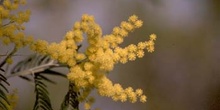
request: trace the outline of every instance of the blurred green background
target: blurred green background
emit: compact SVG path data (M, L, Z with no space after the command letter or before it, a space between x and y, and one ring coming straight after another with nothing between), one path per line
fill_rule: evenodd
M156 44L156 48L155 52L151 54L147 53L143 59L138 59L134 62L130 62L124 65L118 64L109 76L115 83L120 83L125 87L131 86L135 88L143 88L144 92L148 97L148 103L137 103L133 104L129 103L114 102L110 99L97 96L95 90L93 94L97 99L93 108L99 107L103 110L220 110L220 50L220 0L28 0L27 8L31 10L32 14L30 22L26 24L27 28L26 33L33 36L38 39L43 39L52 42L59 42L63 37L67 31L71 29L74 22L80 19L82 14L86 13L95 16L97 22L103 29L103 34L107 34L111 33L113 27L118 26L122 20L127 20L129 16L135 14L144 21L143 27L130 34L125 40L123 46L141 41L147 40L151 33L155 33L158 37ZM34 104L35 95L34 94L34 86L19 78L9 78L12 87L18 88L19 98L19 102L16 110L31 110ZM68 81L62 78L53 78L59 83L55 85L48 84L50 89L51 98L54 109L58 110L61 102L67 90ZM23 49L19 52L29 54L28 49Z

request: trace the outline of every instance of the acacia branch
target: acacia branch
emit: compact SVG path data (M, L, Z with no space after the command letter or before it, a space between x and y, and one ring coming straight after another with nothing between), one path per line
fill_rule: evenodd
M43 71L49 68L56 67L58 67L63 66L57 63L53 60L52 60L46 64L41 65L28 69L18 72L6 77L7 78L13 77L16 76L23 76L36 73Z

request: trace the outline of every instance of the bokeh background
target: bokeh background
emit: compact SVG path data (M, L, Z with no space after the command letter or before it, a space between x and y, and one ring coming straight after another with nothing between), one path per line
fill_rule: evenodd
M135 14L144 21L143 27L130 34L126 39L122 47L132 43L136 44L140 41L147 40L151 33L157 34L158 38L156 42L156 51L151 54L146 54L144 58L128 63L124 65L118 64L109 76L115 83L120 83L125 87L143 88L144 92L148 97L147 103L128 103L114 102L110 99L96 95L95 90L92 94L98 99L92 108L100 108L103 110L220 110L220 49L220 0L28 0L28 5L22 9L30 9L32 13L30 22L26 24L27 28L26 33L33 36L37 39L43 39L52 42L59 42L63 37L67 31L71 29L74 22L80 19L82 14L86 13L95 16L97 22L103 29L103 34L107 34L111 33L113 27L118 26L122 20L126 20L130 16ZM34 104L35 95L34 94L34 86L19 78L10 78L11 88L18 87L19 101L16 110L31 110ZM48 84L52 103L55 110L59 110L60 104L67 91L68 80L62 78L52 77L59 83L56 85ZM28 55L30 52L27 48L18 52ZM16 61L21 58L15 57ZM60 71L67 72L67 70L58 70Z

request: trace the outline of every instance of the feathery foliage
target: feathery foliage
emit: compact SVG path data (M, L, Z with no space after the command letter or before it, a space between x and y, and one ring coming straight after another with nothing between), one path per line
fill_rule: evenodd
M64 65L60 64L57 62L53 60L48 56L36 54L34 54L32 55L26 59L21 61L16 65L12 68L12 74L18 75L20 77L25 80L30 81L34 81L29 77L31 76L30 74L40 73L44 73L50 75L55 75L65 77L67 76L59 72L52 70L53 68L60 67L67 67ZM45 77L44 78L44 79L51 82L51 80Z
M34 108L33 110L37 110L41 109L46 110L53 110L51 104L49 96L49 94L46 88L48 87L41 81L46 80L47 80L44 76L39 73L36 73L34 76L35 84L35 88L36 98Z
M79 104L78 97L79 93L74 90L75 84L71 82L69 82L69 89L67 93L61 106L61 110L79 110Z
M28 80L26 81L31 81L35 83L35 89L36 97L35 104L33 110L37 110L41 109L48 110L53 110L51 104L49 96L49 93L46 86L45 81L55 84L56 82L52 80L45 76L45 74L50 75L55 75L65 77L67 76L59 72L52 70L52 68L59 67L65 67L65 65L58 64L58 62L56 62L47 56L36 54L34 54L32 55L26 59L19 62L18 63L13 69L12 67L12 74L13 74L17 75L23 79ZM34 79L33 77L34 75Z
M8 83L6 78L5 77L2 73L6 72L4 70L4 68L3 70L0 66L0 109L3 110L9 110L10 104L7 97L8 90L6 86L5 85L5 84L9 86L9 83Z

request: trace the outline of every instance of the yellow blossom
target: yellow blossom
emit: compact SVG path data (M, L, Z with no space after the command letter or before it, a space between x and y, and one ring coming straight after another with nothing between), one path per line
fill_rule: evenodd
M139 18L135 15L133 15L129 17L128 21L131 22L136 22L138 19Z
M42 54L46 54L47 52L47 48L46 48L48 44L49 43L43 40L37 40L32 46L31 44L31 49L38 52Z
M84 67L85 70L91 70L94 65L90 62L85 62Z
M14 44L15 44L15 48L18 50L20 48L33 43L29 36L26 36L23 31L24 31L25 28L23 24L24 23L28 21L29 21L30 14L31 14L29 10L21 11L13 11L19 8L22 4L21 1L13 0L15 1L8 0L4 0L2 4L1 6L0 4L0 11L1 15L0 22L0 37L3 42L3 44L7 45L11 43Z
M125 29L121 29L119 34L123 37L125 37L129 34L128 33Z
M114 89L116 94L121 94L123 91L123 89L120 84L114 84Z
M73 39L74 36L73 31L68 31L70 32L67 32L65 37L66 37L67 40Z
M84 60L86 58L85 54L81 53L77 53L79 54L76 54L75 58L80 61L80 60Z
M147 97L145 95L141 95L143 96L140 96L140 102L145 103L147 101Z
M91 75L92 76L88 76L88 82L91 84L93 84L95 79L95 77Z
M76 48L76 45L74 40L72 39L68 40L66 42L66 47L68 48L72 48L72 47Z
M144 51L142 50L138 50L137 52L137 56L138 58L142 58L144 55Z
M4 0L3 4L6 8L10 8L11 7L11 3L10 0Z
M83 41L83 38L82 31L78 30L74 30L73 32L74 34L74 38L75 42L79 43Z
M71 67L75 65L76 63L77 62L73 59L69 59L67 62L67 64Z
M143 21L139 20L138 19L135 23L135 26L138 28L142 26L143 25Z
M13 62L12 58L7 58L6 62L9 64L12 64Z
M75 22L74 26L73 27L74 30L76 30L80 29L81 25L80 22Z
M120 60L121 63L123 64L127 63L128 60L127 57L122 57Z
M7 45L11 42L10 38L6 37L7 38L3 38L3 40L2 40L5 45Z
M131 103L133 103L137 102L137 95L133 92L129 94L128 93L128 97Z
M146 46L146 43L142 42L139 42L138 45L138 49L144 50L142 49L146 48L147 44Z
M130 61L134 61L136 58L136 54L132 53L130 53L128 54L128 58Z
M137 46L133 44L131 44L127 47L129 52L135 52L137 50Z
M129 101L133 103L139 100L142 102L146 102L146 97L141 89L134 90L132 87L124 88L119 84L115 84L107 77L107 73L113 70L115 64L119 63L126 63L129 61L135 61L136 57L141 58L144 56L145 48L149 52L153 52L155 47L154 41L156 40L156 35L152 34L150 35L150 39L147 41L140 42L137 44L131 44L123 48L119 44L123 43L125 37L131 32L143 25L143 21L139 20L136 15L129 17L128 21L124 21L118 26L114 27L112 33L108 35L102 35L102 30L100 26L96 23L94 17L86 14L82 16L81 21L77 21L74 25L71 30L66 33L63 40L57 43L49 43L43 40L37 40L29 43L32 50L49 56L61 63L67 64L71 71L67 74L67 78L76 85L77 91L80 92L79 101L85 101L88 97L91 90L96 89L98 93L102 96L109 97L116 101L120 101L122 102ZM23 34L14 33L16 29L15 25L10 25L2 32L0 31L3 35L12 36L5 42L12 42L16 44L18 38L24 40L21 42L26 42L27 37ZM13 19L17 20L18 24L27 21L28 16L28 12L20 13L20 15L18 18L14 17ZM79 51L80 43L85 39L82 37L86 37L88 45L84 52L80 50ZM85 109L91 109L91 103L85 103ZM5 10L0 7L0 11ZM15 35L20 36L15 38Z
M7 97L9 101L10 105L9 109L10 108L9 110L14 110L15 109L18 102L18 98L19 100L18 95L18 91L19 90L15 89L11 92L13 93L8 94Z
M116 37L115 39L117 44L121 44L123 42L123 38L119 37Z
M142 89L138 89L134 92L136 92L137 96L141 96L143 94L143 90Z
M156 40L156 35L155 34L151 34L150 36L150 40Z
M148 52L152 53L154 50L154 46L150 46L147 48Z
M85 22L89 21L88 20L88 15L87 14L83 14L81 20Z
M113 30L113 32L111 32L115 35L118 35L120 32L120 28L118 27L114 27Z
M116 63L117 62L120 60L120 55L118 53L114 53L113 55L113 59Z
M84 106L85 110L90 110L91 106L89 103L85 103Z
M121 95L120 93L119 99L122 103L123 102L127 101L127 95L123 93Z
M154 41L152 40L150 40L146 42L147 46L154 46Z

